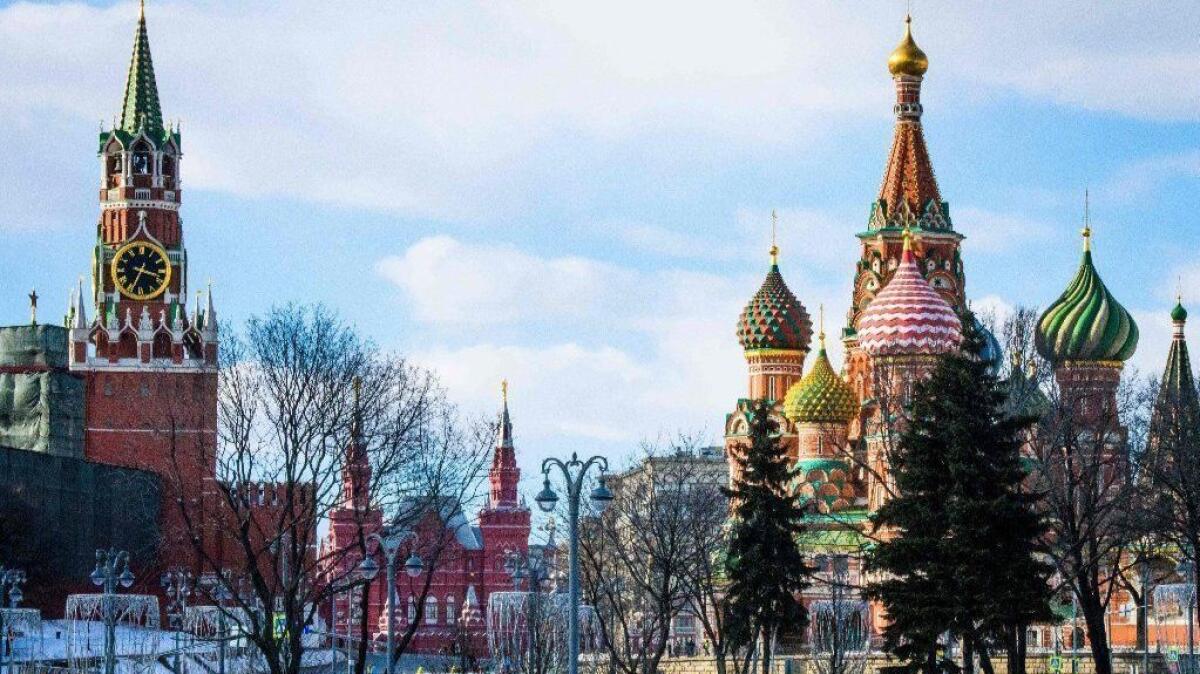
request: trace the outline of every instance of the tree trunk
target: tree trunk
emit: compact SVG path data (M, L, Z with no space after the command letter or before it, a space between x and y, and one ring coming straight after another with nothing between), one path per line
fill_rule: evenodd
M1009 630L1005 637L1005 647L1008 660L1008 674L1026 674L1026 653L1027 647L1025 625L1016 625Z
M1095 674L1113 674L1111 659L1111 654L1108 644L1105 621L1105 613L1104 608L1098 597L1090 592L1081 602L1084 615L1088 639L1095 666Z
M963 640L962 663L962 669L964 674L975 674L974 663L974 638L970 635L964 635Z
M976 644L979 656L980 667L984 674L996 674L988 650L984 644L976 642Z
M924 669L926 674L938 674L937 651L937 645L935 644L931 645L927 656Z
M771 655L770 650L772 645L772 641L768 629L764 627L761 632L762 648L761 674L770 674Z

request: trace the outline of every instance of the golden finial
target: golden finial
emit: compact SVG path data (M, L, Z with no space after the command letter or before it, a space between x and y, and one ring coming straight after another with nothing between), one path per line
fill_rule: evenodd
M821 350L825 350L825 339L826 337L824 327L824 306L823 303L819 305L819 321L818 325L819 333L818 331L819 346Z
M912 243L913 235L909 226L905 226L903 233L903 252L912 252Z
M1085 188L1085 201L1084 224L1082 232L1084 251L1089 253L1091 244L1090 241L1092 234L1090 224L1090 204L1089 191Z
M145 0L140 0L139 16L139 20L145 20Z
M35 289L29 293L28 297L30 301L31 320L31 324L35 326L37 325L37 304L39 297Z
M771 265L776 266L778 262L779 249L776 243L777 223L778 218L775 210L773 209L771 213L772 225L771 247L770 250Z
M508 384L507 379L503 379L501 383L502 396L502 400L505 405L507 405L508 395Z
M888 68L893 76L905 75L919 77L924 75L928 67L928 59L924 52L917 46L911 32L911 15L907 14L905 20L905 33L899 45L893 50L888 60Z

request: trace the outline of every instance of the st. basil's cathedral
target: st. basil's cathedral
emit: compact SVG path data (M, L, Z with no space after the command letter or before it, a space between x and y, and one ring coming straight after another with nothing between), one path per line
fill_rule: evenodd
M798 473L797 489L812 508L805 543L814 554L847 554L854 585L859 571L855 556L868 542L869 517L888 496L888 455L913 384L929 375L940 356L957 351L964 336L960 317L968 305L965 270L960 247L965 235L955 230L948 203L942 199L924 137L920 88L930 62L913 38L909 16L902 40L887 60L896 91L894 136L877 198L870 204L866 229L856 234L862 249L854 268L850 303L840 335L846 359L839 371L829 359L823 312L816 335L817 353L805 375L804 368L813 340L813 321L805 305L786 284L779 263L780 250L772 244L767 277L741 313L736 332L748 364L749 392L726 417L724 446L727 456L735 456L749 445L750 414L755 400L767 398ZM1104 284L1092 258L1090 229L1085 216L1080 266L1062 294L1038 319L1034 341L1038 353L1053 370L1053 379L1065 398L1079 407L1083 423L1110 426L1099 430L1115 444L1123 443L1127 430L1112 422L1123 366L1134 354L1140 336L1135 321ZM1187 312L1178 302L1169 315L1174 332L1160 394L1189 401L1199 410L1184 333ZM1110 628L1114 647L1136 646L1135 612L1114 599ZM1005 353L987 326L975 324L985 343L981 355L998 375ZM1049 647L1063 640L1050 626L1032 628L1030 647ZM876 606L866 606L864 620L878 630L883 620ZM1016 364L1011 376L1027 386L1025 366ZM1176 625L1170 640L1178 644L1183 630ZM731 479L736 478L737 464L731 460ZM816 590L811 600L823 599Z

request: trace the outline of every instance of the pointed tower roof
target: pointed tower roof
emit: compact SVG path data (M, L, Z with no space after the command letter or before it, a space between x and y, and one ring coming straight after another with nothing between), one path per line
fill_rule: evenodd
M871 356L911 355L933 355L949 353L957 349L961 341L961 321L947 302L922 276L912 249L910 232L905 229L903 251L901 260L892 279L860 315L858 326L859 346Z
M1158 398L1159 405L1170 404L1184 409L1195 419L1200 419L1200 401L1197 397L1197 391L1185 336L1185 328L1187 313L1179 300L1171 313L1173 328L1173 336Z
M1083 231L1084 251L1078 271L1064 292L1041 316L1035 336L1036 347L1043 357L1055 365L1068 361L1121 362L1128 360L1135 352L1139 336L1138 328L1132 317L1106 287L1094 265L1090 248L1091 229L1086 223Z
M152 138L160 138L165 135L160 104L151 55L145 16L144 0L142 0L134 40L133 50L128 73L120 124L121 129L131 134L135 134L143 128Z
M947 206L942 201L921 125L922 107L920 101L921 80L928 67L928 58L916 44L911 33L911 17L906 17L904 38L889 57L888 68L894 78L897 96L894 108L896 119L893 142L883 177L878 199L874 206L870 228L914 226L926 229L952 230Z
M73 323L71 327L77 329L86 329L88 325L84 300L83 281L81 277L78 282L77 292L73 293L74 308L73 306L72 317Z
M499 418L499 423L497 432L496 447L510 449L514 447L512 436L512 427L507 402L507 394L508 386L507 379L501 382L502 396L502 407Z

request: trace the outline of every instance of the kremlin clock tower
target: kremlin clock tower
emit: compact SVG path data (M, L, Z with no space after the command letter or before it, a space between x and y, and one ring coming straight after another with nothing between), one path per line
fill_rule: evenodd
M100 211L92 257L90 294L80 281L69 312L71 370L84 376L86 384L85 458L100 463L149 470L163 479L164 543L172 547L181 532L170 524L176 517L172 494L202 492L201 486L215 475L217 360L217 322L210 290L202 311L199 292L189 313L187 256L179 211L181 200L181 135L177 126L163 125L143 6L137 25L120 120L99 135Z

